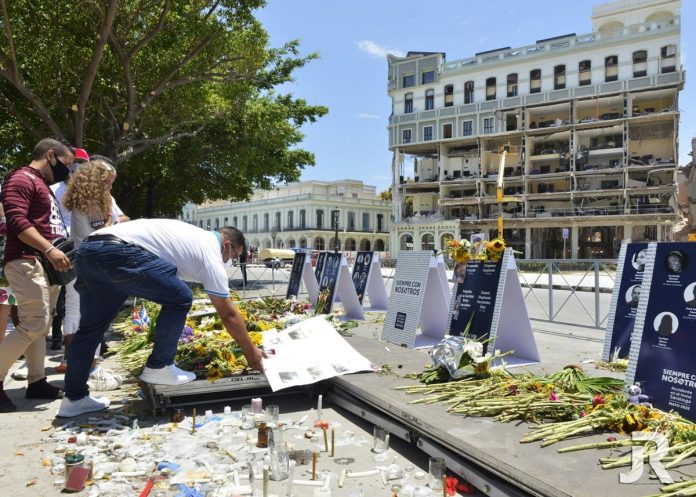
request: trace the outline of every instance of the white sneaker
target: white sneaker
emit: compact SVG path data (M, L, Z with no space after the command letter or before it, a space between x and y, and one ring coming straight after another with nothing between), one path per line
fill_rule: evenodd
M147 383L165 385L170 385L174 386L188 383L196 379L196 375L193 373L185 371L173 364L162 368L156 369L145 367L140 377L143 382Z
M101 366L97 366L91 373L87 383L90 389L96 391L110 391L119 389L124 379L119 375L115 374L108 370L101 368Z
M78 400L73 401L64 396L62 400L56 417L64 418L68 418L80 415L81 414L100 411L104 410L110 406L110 400L106 397L93 397L89 395Z
M28 369L25 362L24 365L14 371L11 375L12 378L18 381L26 380L27 378L28 373Z

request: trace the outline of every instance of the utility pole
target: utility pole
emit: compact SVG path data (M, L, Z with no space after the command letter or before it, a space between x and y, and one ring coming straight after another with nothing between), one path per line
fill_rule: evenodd
M336 207L332 212L332 223L334 230L335 235L334 242L334 250L337 254L339 250L338 229L339 231L339 219L340 211Z

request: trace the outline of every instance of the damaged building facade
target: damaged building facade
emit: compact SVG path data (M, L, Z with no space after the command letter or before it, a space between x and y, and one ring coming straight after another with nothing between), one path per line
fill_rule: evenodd
M622 239L670 241L679 212L676 190L678 159L678 96L686 77L680 63L680 1L671 0L621 0L593 7L591 34L568 34L517 48L504 47L450 63L444 53L409 52L405 57L388 56L388 92L393 104L389 125L389 146L393 154L393 218L390 233L392 253L402 250L441 249L449 238L467 238L482 232L492 239L498 235L496 189L499 174L504 174L504 239L525 258L616 258ZM504 146L508 151L499 170ZM413 163L413 176L405 168Z

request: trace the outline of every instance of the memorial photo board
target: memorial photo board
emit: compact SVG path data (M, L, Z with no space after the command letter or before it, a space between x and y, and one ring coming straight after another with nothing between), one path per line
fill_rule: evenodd
M318 283L320 282L321 274L323 270L327 252L320 252L317 257L315 271L316 276L316 280Z
M433 346L443 338L446 324L448 296L444 292L439 272L437 258L433 256L432 251L402 251L399 255L381 338L395 344L412 348Z
M294 259L286 294L286 298L289 299L297 296L300 292L300 288L302 277L302 272L304 267L307 254L302 252L303 253L296 253Z
M675 410L692 421L696 420L696 343L696 242L672 243L649 243L640 299L632 337L626 380L627 384L640 383L642 391L653 405L664 410Z
M617 358L623 359L629 357L631 336L634 327L641 291L648 246L648 243L630 243L624 242L620 250L616 275L607 325L602 359L607 362Z
M449 335L458 336L463 334L469 322L471 323L467 336L481 341L488 339L483 351L492 353L495 349L503 353L510 352L503 360L509 366L520 366L538 363L540 359L523 295L512 250L507 248L500 261L469 261L460 281L455 277L455 285L450 303Z
M319 281L319 301L321 301L322 309L318 309L318 313L325 314L330 313L336 296L336 287L339 276L342 256L342 253L332 253L326 252L323 262L323 268L321 272L321 277ZM319 302L315 305L319 308Z
M368 296L371 310L387 310L387 294L384 285L378 253L369 251L361 251L357 254L353 268L351 278L353 282L357 296L361 304L364 305L364 298Z

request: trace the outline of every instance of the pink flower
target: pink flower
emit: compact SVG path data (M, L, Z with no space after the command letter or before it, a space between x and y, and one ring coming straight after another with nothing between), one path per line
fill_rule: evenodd
M554 392L556 391L551 391L549 394L549 400L552 401L558 401L559 399L558 395Z
M595 407L598 405L602 405L605 404L605 398L601 395L596 395L593 399L592 403L594 408Z
M614 436L609 436L608 438L607 436L607 441L610 442L616 441L618 439Z

